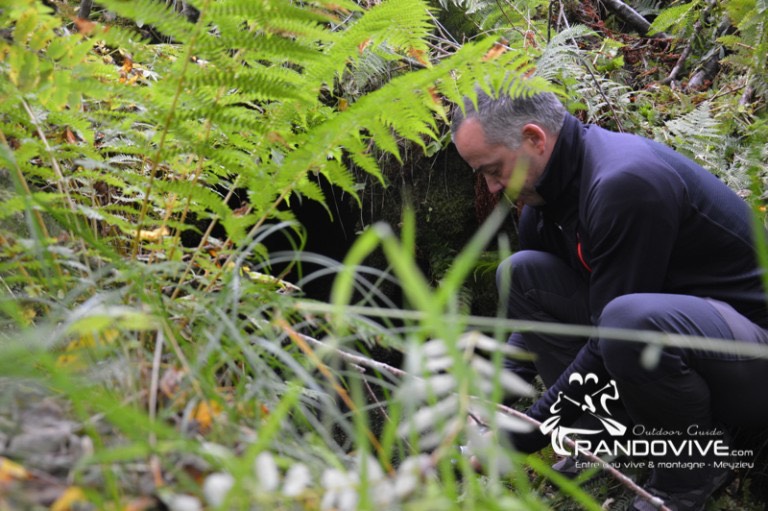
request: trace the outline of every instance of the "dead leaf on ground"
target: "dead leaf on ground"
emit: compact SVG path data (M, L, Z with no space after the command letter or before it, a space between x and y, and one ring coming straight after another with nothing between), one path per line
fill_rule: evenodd
M215 418L219 417L222 413L223 409L219 403L215 401L201 401L195 408L192 415L193 419L198 423L201 432L204 433L209 431Z
M80 487L72 486L65 490L53 504L50 508L50 511L74 511L77 504L87 503L88 501L84 492Z
M0 457L0 484L13 481L22 480L29 478L29 472L21 465L4 457Z

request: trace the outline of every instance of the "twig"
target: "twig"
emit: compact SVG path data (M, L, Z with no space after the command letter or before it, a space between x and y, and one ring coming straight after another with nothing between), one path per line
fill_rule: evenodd
M322 347L333 351L343 359L354 364L375 369L383 372L387 372L393 375L401 377L407 377L409 373L381 362L373 360L363 356L355 355L337 348L334 348L323 342L306 335L298 333L296 334L307 342L316 346Z
M754 89L751 85L747 85L744 91L739 100L739 105L745 107L751 103L754 95Z
M687 90L696 90L701 88L708 81L713 81L720 67L719 63L724 50L722 45L717 45L706 53L700 62L698 71L690 78L686 87ZM725 14L715 32L714 39L727 34L735 29L732 25L729 17Z
M496 0L496 3L500 11L509 24L510 27L513 27L515 25L504 10L500 0Z
M163 329L158 329L156 337L154 354L151 373L150 388L148 399L149 413L149 420L154 426L157 416L157 407L159 384L160 365L161 363L164 345L164 336ZM153 477L155 486L159 488L164 485L161 469L161 465L157 454L153 453L150 458L149 464ZM149 434L148 440L150 448L154 450L157 443L156 435L153 429Z

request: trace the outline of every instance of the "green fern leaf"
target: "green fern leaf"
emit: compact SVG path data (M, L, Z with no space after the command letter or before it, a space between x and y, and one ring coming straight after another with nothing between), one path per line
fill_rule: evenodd
M661 11L654 20L648 32L651 35L663 32L674 26L684 26L692 24L692 18L696 13L695 8L699 3L697 0L689 3L670 7Z

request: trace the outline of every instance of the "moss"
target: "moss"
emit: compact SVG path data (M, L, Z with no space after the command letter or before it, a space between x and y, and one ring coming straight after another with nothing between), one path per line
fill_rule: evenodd
M363 204L360 228L382 220L398 231L405 207L412 208L416 217L417 232L416 247L417 263L431 282L435 285L448 269L456 256L478 230L482 219L478 218L477 178L455 150L453 145L432 157L426 157L415 151L407 152L402 165L394 161L388 161L383 166L389 185L385 188L369 182L363 195ZM493 272L477 271L466 283L461 299L466 312L484 315L496 315L496 294ZM380 268L385 268L387 264L382 254L376 254L365 263ZM510 226L507 233L515 244L516 239Z

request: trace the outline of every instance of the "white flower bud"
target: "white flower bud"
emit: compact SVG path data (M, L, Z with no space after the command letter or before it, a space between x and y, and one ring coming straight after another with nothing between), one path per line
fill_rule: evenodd
M195 497L189 495L177 494L167 496L164 501L170 511L202 511L202 506L199 500Z
M311 483L311 475L309 470L303 463L297 463L290 468L286 475L283 490L283 494L289 497L295 497L302 493L306 487Z
M254 469L260 488L265 491L274 491L280 485L280 475L274 458L270 452L264 451L257 456L254 462Z
M234 477L226 473L214 473L205 478L203 485L203 494L208 504L213 507L218 507L222 505L225 500L228 493L235 483Z

